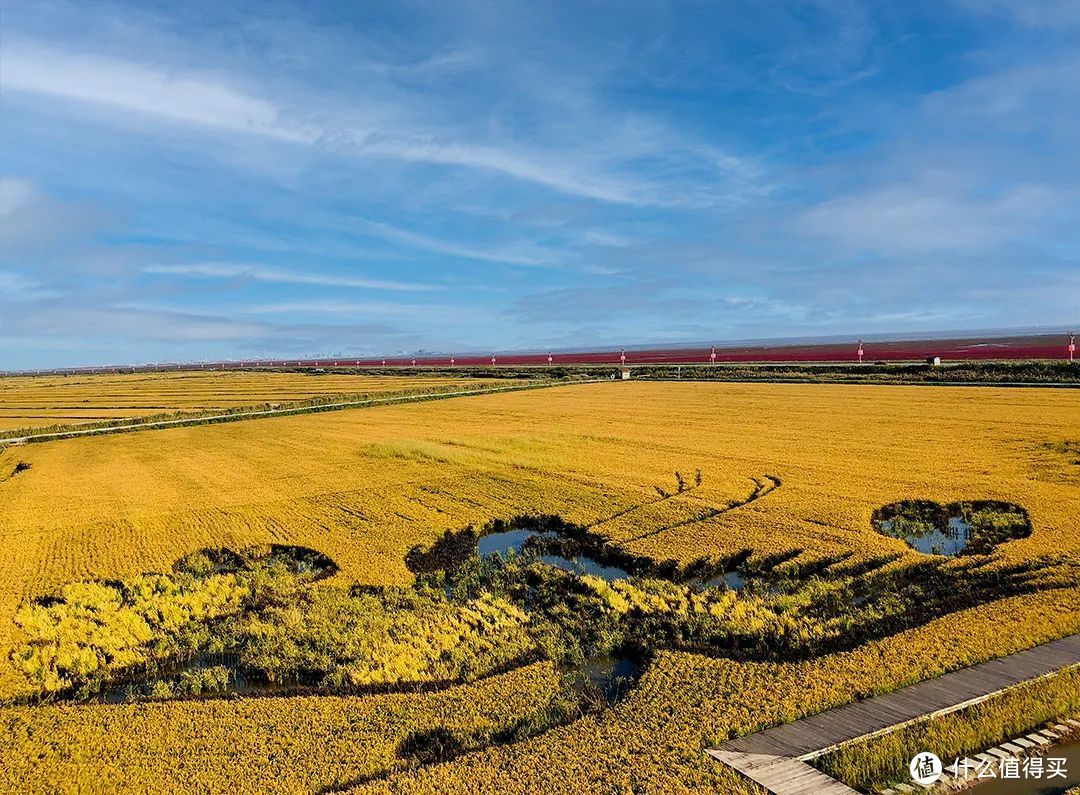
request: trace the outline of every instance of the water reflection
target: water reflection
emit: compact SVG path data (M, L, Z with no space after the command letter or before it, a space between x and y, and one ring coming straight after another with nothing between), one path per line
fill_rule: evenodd
M602 562L584 551L572 557L544 551L546 543L556 540L558 536L555 532L520 529L516 529L488 534L480 537L477 543L478 554L483 557L495 554L535 555L535 559L547 565L579 575L587 574L599 577L609 582L620 579L629 579L632 575L627 569L613 564ZM745 586L745 576L736 570L715 573L701 577L692 577L680 580L682 584L699 588L726 588L741 592Z
M939 528L933 525L906 520L901 517L881 521L882 532L890 536L903 539L916 550L922 553L949 556L955 556L961 553L969 543L972 531L971 524L958 516L950 516L946 528Z
M636 682L643 668L641 661L633 656L615 653L597 656L587 659L581 671L585 678L577 680L579 690L587 683L602 693L606 702L614 703L621 699Z
M740 591L744 590L746 583L744 575L737 571L732 570L719 573L705 579L691 579L686 581L686 584L703 588L725 588L736 591Z
M245 671L239 666L237 654L218 655L200 654L188 660L179 661L142 673L133 673L109 685L96 696L96 700L112 704L123 703L142 698L168 698L177 696L238 695L290 695L307 688L301 683L271 682L263 676ZM215 687L207 681L199 681L210 671L218 672L222 678Z
M950 557L961 555L988 555L1001 543L1029 536L1033 530L1027 512L1021 507L1011 503L996 501L976 501L956 502L946 505L924 500L912 500L887 505L875 511L872 522L877 530L885 535L903 540L919 552Z
M481 536L477 542L478 552L482 557L497 553L504 556L512 550L516 553L522 553L528 540L535 537L550 536L550 533L523 529L516 529Z
M626 570L618 566L605 564L586 554L582 554L572 558L556 554L544 554L542 540L554 536L551 532L524 530L519 529L489 534L481 537L478 541L478 552L483 557L497 553L505 557L510 553L527 555L529 550L537 550L537 560L547 565L579 575L588 574L596 576L608 581L619 579L627 579L632 575Z

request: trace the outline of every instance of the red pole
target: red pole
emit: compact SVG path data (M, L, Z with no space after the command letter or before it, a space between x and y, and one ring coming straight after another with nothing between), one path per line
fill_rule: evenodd
M710 364L715 366L716 358L716 351L715 346L712 346L710 354Z
M1068 359L1070 364L1074 363L1074 358L1076 347L1075 340L1077 335L1073 332L1068 332L1069 337L1068 352Z
M862 364L864 355L863 343L861 339L858 342L858 350L857 354L859 363Z
M494 353L493 353L491 357L491 365L494 367L496 364L496 357Z

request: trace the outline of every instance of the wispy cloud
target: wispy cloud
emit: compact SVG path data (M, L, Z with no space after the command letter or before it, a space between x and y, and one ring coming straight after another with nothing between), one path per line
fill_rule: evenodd
M32 183L28 180L11 177L0 177L0 218L11 215L16 211L31 204L37 197L37 192Z
M70 339L68 348L76 348L90 340L99 347L108 341L131 336L184 346L203 343L224 343L233 351L263 352L268 345L274 350L306 353L329 350L325 345L329 337L347 336L352 342L351 348L356 351L384 349L388 343L414 339L408 332L386 322L356 319L343 323L304 322L291 319L239 317L235 314L214 313L141 302L126 302L118 304L99 306L43 305L13 305L9 313L21 329L31 332L38 339ZM83 336L71 339L68 327L73 322L83 331Z
M237 310L240 314L280 316L298 314L355 315L353 316L375 315L410 318L428 318L435 314L444 315L460 312L460 307L446 304L405 304L390 302L357 302L336 300L317 300L313 301L293 301L258 304L242 307Z
M966 194L961 190L944 191L931 184L913 182L901 186L891 187L830 200L805 212L799 220L799 227L808 233L832 238L850 247L886 256L901 253L959 250L977 251L1011 239L1024 238L1054 204L1055 193L1041 186L1019 186L1000 196L985 196Z
M466 245L422 234L386 223L359 218L354 221L360 229L387 240L401 243L407 246L426 250L461 258L489 262L531 266L549 266L557 264L562 257L559 253L534 245L521 245L511 248L495 246L489 248Z
M824 94L866 79L874 75L880 68L878 53L880 43L868 7L856 0L810 0L797 6L798 10L781 21L793 42L783 50L769 70L772 79L789 91L811 95Z
M974 11L1006 17L1037 28L1048 28L1065 25L1080 25L1080 0L957 0L962 7Z
M567 168L564 157L531 154L490 146L403 140L378 140L364 141L357 147L365 153L385 155L409 161L486 170L545 186L567 194L617 203L633 204L682 205L686 201L678 197L659 195L658 186L639 180L623 180L585 173Z
M178 342L200 342L218 340L237 340L264 335L270 330L265 324L196 312L170 311L133 306L76 306L60 305L36 306L18 315L19 326L24 332L45 337L69 336L72 324L83 330L83 334L104 338L120 337L134 335L157 340L168 340Z
M442 286L436 285L292 270L264 265L219 263L195 263L176 265L150 265L143 268L144 272L149 274L204 278L248 280L274 283L314 285L320 286L416 292L442 290Z
M102 209L88 202L59 201L41 190L34 181L16 177L4 176L0 178L0 264L25 266L32 262L36 264L35 272L44 271L47 260L43 252L69 251L75 243L99 228L107 215Z
M1038 61L1006 66L930 94L923 99L922 110L928 121L957 133L982 134L982 138L973 140L972 144L982 144L984 139L992 141L1019 131L1031 131L1041 136L1060 139L1064 133L1073 136L1080 130L1080 111L1074 99L1080 86L1080 60L1073 51L1064 56L1049 56ZM1027 149L1018 149L1020 154L1029 155Z
M239 88L237 79L216 72L174 68L74 51L36 41L13 38L0 53L0 86L6 91L72 101L138 114L143 117L220 132L261 136L290 144L316 146L327 152L489 172L577 197L628 205L683 206L711 203L712 197L698 189L673 191L669 180L644 176L620 161L620 157L636 158L644 153L713 169L715 180L738 176L737 157L715 157L716 148L687 142L653 122L630 134L611 123L605 131L608 146L594 152L591 140L582 140L571 149L563 146L547 151L518 139L499 145L470 139L464 130L403 121L416 113L412 106L417 101L403 94L397 98L403 110L393 118L368 119L358 128L354 117L298 106ZM110 122L122 126L131 122L125 116L113 116ZM321 106L332 104L332 97L322 97ZM740 181L730 189L740 191L745 187Z
M19 273L0 271L0 300L7 301L30 301L45 298L55 297L59 294L51 290L43 289L41 284Z
M214 76L188 73L94 55L81 54L16 39L6 41L0 52L0 85L5 91L36 94L100 105L118 110L138 113L180 123L233 132L256 134L295 143L313 143L319 136L315 129L286 121L282 110L270 101L246 94Z
M573 1L439 4L418 0L357 9L280 0L269 14L198 0L146 9L135 0L15 2L5 4L0 67L0 308L6 332L5 360L32 360L50 345L79 359L228 354L234 344L249 351L390 350L405 346L540 346L728 336L902 330L976 322L983 327L1078 319L1075 221L1080 203L1078 0L953 0L948 7L821 0L744 3L731 15L710 4L635 2L624 15Z

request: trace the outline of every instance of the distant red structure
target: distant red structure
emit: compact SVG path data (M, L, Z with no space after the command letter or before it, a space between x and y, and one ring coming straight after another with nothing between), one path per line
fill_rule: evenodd
M619 364L624 367L637 364L802 363L818 362L851 363L850 341L797 343L788 342L636 349L563 351L558 356L560 366ZM30 372L39 373L153 372L166 370L197 369L234 370L250 367L293 368L398 366L439 367L482 367L491 366L493 357L500 366L551 366L555 359L553 351L467 355L445 354L391 358L376 357L351 359L333 358L241 360L183 364L170 363L41 369ZM1062 360L1061 332L1049 334L914 340L885 340L872 342L873 360L887 362L924 362L933 355L950 362L981 360ZM1068 361L1075 363L1075 333L1069 332L1067 347ZM859 360L865 360L865 345L860 345L863 355Z

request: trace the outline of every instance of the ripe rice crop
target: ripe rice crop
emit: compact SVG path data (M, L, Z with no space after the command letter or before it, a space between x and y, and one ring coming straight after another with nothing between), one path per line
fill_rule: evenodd
M316 373L191 371L166 373L90 374L61 376L0 377L0 434L15 435L24 430L72 426L85 426L126 419L196 415L212 411L289 406L334 397L356 399L367 397L469 389L484 385L484 381L433 376L389 376Z
M415 579L404 561L413 546L430 547L444 532L524 514L554 514L603 536L629 554L686 566L703 558L797 579L865 565L884 573L916 567L928 558L872 527L874 510L912 499L954 504L989 499L1021 506L1030 516L1032 535L999 544L980 564L992 572L1031 569L1032 590L997 597L830 654L795 660L739 660L689 651L659 651L624 702L537 734L521 730L556 701L562 684L548 662L432 693L0 707L0 790L59 791L304 791L347 786L364 792L735 792L752 790L701 755L705 745L1080 630L1080 470L1069 452L1080 438L1080 394L1073 390L634 382L630 381L218 425L47 443L0 453L0 472L30 466L0 483L0 637L5 661L18 631L13 617L26 601L84 579L128 579L169 570L175 560L200 548L274 543L307 546L331 557L341 571L316 586L407 585ZM403 763L406 738L448 727L522 740L489 744L441 765ZM611 587L589 581L616 614L636 603L693 614L697 605L664 587ZM28 692L24 676L6 661L0 668L0 693L12 698ZM964 577L964 559L941 565Z

